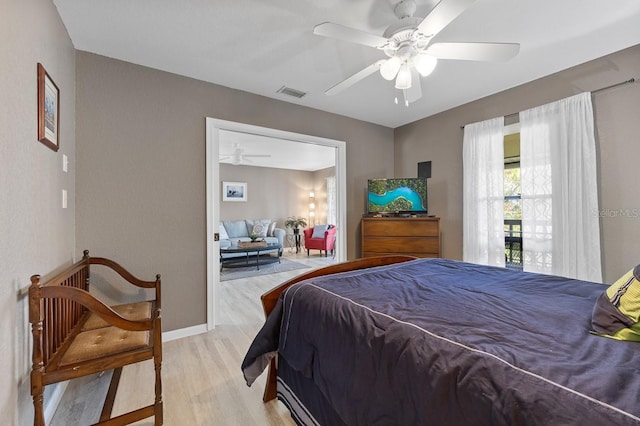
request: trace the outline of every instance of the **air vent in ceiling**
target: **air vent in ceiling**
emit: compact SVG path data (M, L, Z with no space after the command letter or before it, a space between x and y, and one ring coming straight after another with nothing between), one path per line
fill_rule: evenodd
M286 95L291 96L298 98L303 98L306 94L306 92L304 92L291 88L284 86L282 86L277 92L277 93L281 93Z

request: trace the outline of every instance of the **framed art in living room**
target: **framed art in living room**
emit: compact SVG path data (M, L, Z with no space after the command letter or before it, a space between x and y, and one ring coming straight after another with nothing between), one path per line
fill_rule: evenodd
M223 201L240 202L247 202L247 182L222 182L222 191Z

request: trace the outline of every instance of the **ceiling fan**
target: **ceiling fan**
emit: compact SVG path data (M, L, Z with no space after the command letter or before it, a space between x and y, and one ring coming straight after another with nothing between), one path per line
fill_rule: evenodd
M431 44L432 39L443 29L477 0L441 0L425 18L414 17L416 5L414 0L402 0L394 6L394 13L400 19L390 25L381 36L330 22L325 22L314 27L314 34L346 41L376 48L383 51L389 58L377 61L335 85L326 91L326 95L333 95L340 92L379 70L385 80L395 80L395 87L403 92L405 106L419 99L422 95L420 76L426 77L435 69L438 59L470 60L477 61L505 61L517 55L520 45L516 43L444 42Z
M238 142L233 144L234 150L230 155L221 155L218 160L222 161L230 159L232 165L238 165L252 162L247 158L255 158L260 157L267 158L272 156L268 154L245 154L243 149Z

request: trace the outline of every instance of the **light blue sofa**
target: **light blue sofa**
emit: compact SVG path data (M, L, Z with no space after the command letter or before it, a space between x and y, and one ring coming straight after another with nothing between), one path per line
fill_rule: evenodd
M242 220L221 221L219 230L220 236L220 248L225 248L237 246L238 241L251 241L249 235L253 232L260 235L258 239L263 239L270 244L278 243L284 247L284 240L286 233L285 229L276 228L275 221L267 219L244 219ZM224 253L222 257L231 257L242 256L245 254L239 253Z

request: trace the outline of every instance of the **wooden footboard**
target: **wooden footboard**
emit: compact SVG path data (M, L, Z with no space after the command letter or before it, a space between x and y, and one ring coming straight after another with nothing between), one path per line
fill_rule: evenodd
M262 295L261 298L263 309L266 318L274 308L282 292L292 285L311 278L332 274L386 265L414 260L417 257L402 255L396 255L392 256L386 256L362 258L335 264L313 270L295 277L287 281ZM275 358L269 364L267 380L263 397L263 401L266 402L276 398L276 376L277 370Z

